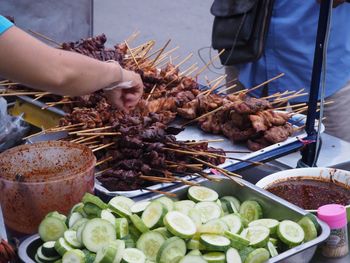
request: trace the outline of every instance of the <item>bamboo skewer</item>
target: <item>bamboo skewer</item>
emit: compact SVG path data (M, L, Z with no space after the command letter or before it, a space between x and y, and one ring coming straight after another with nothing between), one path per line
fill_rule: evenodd
M251 88L244 91L244 93L248 93L261 87L264 86L269 83L275 80L284 76L285 75L284 73L280 73L280 74L260 84L256 86Z
M113 169L110 167L108 168L107 168L103 170L96 172L95 175L96 176L100 175L107 171Z
M10 93L0 93L0 97L14 96L18 96L33 95L37 95L43 93L41 92L12 92Z
M227 75L226 74L222 76L221 77L209 90L208 90L203 94L206 96L207 96L211 94L215 89L217 89L221 82L225 79Z
M140 31L135 31L137 32L131 33L133 34L129 36L126 40L129 44L130 43L134 41L140 34Z
M194 64L190 66L190 67L183 71L179 73L179 75L180 77L185 75L192 70L197 67L196 71L198 69L197 64L198 63L194 63Z
M186 145L192 145L206 143L218 142L222 142L226 140L223 139L215 139L211 140L205 140L201 141L189 142L185 142Z
M92 152L98 151L102 149L104 149L111 146L115 144L115 142L111 142L113 143L109 143L99 147L92 150Z
M194 77L195 78L196 78L206 69L217 59L219 58L221 54L226 50L224 49L222 50L203 67L198 71Z
M280 107L274 108L274 110L291 109L301 107L307 105L306 103L298 103L300 104L289 105Z
M216 112L222 109L225 106L221 106L213 110L198 117L183 124L182 127L183 127L189 124L197 121Z
M174 193L171 193L158 190L146 188L143 189L150 192L153 192L159 194L165 195L171 197L176 197L178 196Z
M160 51L152 62L151 62L150 66L151 68L154 64L159 58L164 51L167 47L171 41L171 39L169 39Z
M28 30L29 32L42 38L50 42L55 44L60 47L62 47L62 44L57 42L57 41L54 40L49 37L46 36L40 33L36 32L32 30Z
M4 83L0 85L2 86L12 86L20 84L21 83L15 82L7 82L9 83Z
M98 132L94 133L96 132L93 132L89 133L78 133L75 135L80 136L92 136L96 135L101 136L108 136L121 135L121 133L119 132Z
M146 100L148 102L152 96L156 88L157 84L155 84L149 94Z
M88 141L92 139L94 139L100 136L96 135L94 136L86 137L82 138L78 138L78 140L75 140L77 139L71 141L71 142L80 143Z
M187 56L174 67L174 69L167 73L168 76L168 74L170 75L171 74L183 64L190 59L193 55L193 53L191 53Z
M111 156L108 157L96 163L96 166L98 166L113 159L113 157Z
M172 64L172 62L176 60L181 56L176 56L174 57L170 56L169 58L169 62L166 61L158 65L158 68L162 68L168 64L168 63Z
M195 160L207 165L209 167L213 168L217 170L223 174L225 175L229 175L229 178L233 180L235 179L231 177L236 177L240 178L243 177L237 174L224 169L210 163L209 163L197 158L194 158L192 159L196 159Z
M140 69L139 65L135 57L128 44L126 40L125 43L125 44L130 53L131 56L138 69Z
M74 132L70 132L69 135L80 133L90 132L95 131L99 131L109 129L113 127L114 126L103 126L105 127L93 128L89 129L81 130Z
M217 93L218 95L223 93L236 87L237 87L237 84L234 84L230 86L222 90L221 90Z

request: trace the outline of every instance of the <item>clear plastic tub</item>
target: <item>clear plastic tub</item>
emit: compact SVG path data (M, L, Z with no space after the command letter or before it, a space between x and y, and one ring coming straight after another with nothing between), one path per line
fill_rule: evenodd
M60 141L49 141L47 142L41 142L29 145L22 145L3 152L0 156L0 201L4 216L6 226L10 232L18 234L31 234L37 232L37 228L40 222L47 213L51 211L57 211L66 214L73 205L80 201L85 192L92 192L94 185L94 168L96 163L96 159L92 152L88 147L68 142Z

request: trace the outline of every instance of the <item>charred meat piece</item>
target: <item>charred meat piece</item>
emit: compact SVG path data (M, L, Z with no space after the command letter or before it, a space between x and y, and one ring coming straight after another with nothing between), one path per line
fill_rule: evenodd
M284 124L286 125L280 126L276 126L271 128L264 133L264 138L272 144L277 143L284 141L290 136L293 134L293 128L291 124L289 123Z
M252 137L252 136L256 134L255 130L253 128L249 128L245 130L241 130L236 127L230 122L225 122L221 127L223 134L232 141L234 142L245 141Z
M252 123L252 125L255 129L257 132L264 131L268 129L273 126L279 126L283 125L287 122L290 117L291 116L287 113L281 112L276 112L272 110L264 110L266 111L261 111L255 114L249 115L249 118Z

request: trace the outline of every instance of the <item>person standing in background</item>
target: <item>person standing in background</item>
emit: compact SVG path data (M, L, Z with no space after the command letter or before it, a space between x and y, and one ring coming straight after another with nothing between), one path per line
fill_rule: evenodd
M267 89L259 89L252 92L253 95L259 97L289 90L298 90L303 88L309 93L319 13L319 1L315 0L301 1L275 0L270 24L265 43L265 49L260 59L254 62L225 67L229 79L236 78L238 73L240 82L247 88L257 85L283 72L285 76L269 83ZM350 5L344 0L333 0L333 10L327 54L326 95L327 100L333 100L334 104L326 105L324 113L326 117L324 121L327 133L350 142L350 115L347 110L350 103L350 19ZM290 101L294 103L305 102L308 96L296 98Z

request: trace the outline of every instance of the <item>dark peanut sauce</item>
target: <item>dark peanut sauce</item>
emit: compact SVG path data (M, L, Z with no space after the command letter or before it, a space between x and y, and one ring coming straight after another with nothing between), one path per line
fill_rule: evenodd
M350 204L350 189L345 186L340 185L332 182L326 181L307 179L288 179L288 181L283 181L275 183L267 187L266 190L298 206L302 208L311 210L316 209L321 206L328 204L340 204L345 206Z

